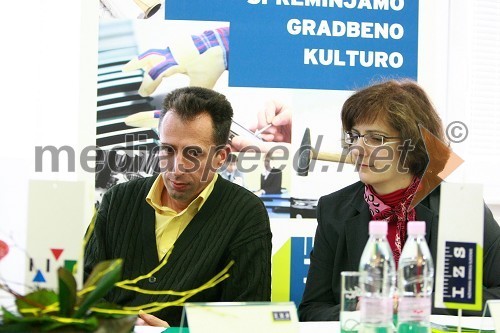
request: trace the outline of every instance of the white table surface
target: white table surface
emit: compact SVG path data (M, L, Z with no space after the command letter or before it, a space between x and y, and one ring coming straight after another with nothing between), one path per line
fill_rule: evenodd
M302 333L312 332L317 333L325 333L340 332L339 326L339 322L300 322L299 325L300 329L299 332ZM143 326L136 326L134 332L135 333L159 333L164 331L164 328L151 327Z
M491 330L495 329L494 323L492 317L470 317L462 316L460 320L461 320L461 326L463 327L480 329L487 330ZM431 315L431 322L443 325L447 325L458 326L459 321L459 317L455 316L435 315Z
M299 333L325 333L340 332L339 326L339 322L300 322L299 325L300 328ZM480 317L462 317L461 320L462 327L474 328L486 330L490 330L494 329L494 324L491 317L484 318ZM454 316L432 315L431 318L431 322L443 325L449 325L458 326L458 317ZM141 326L136 326L134 332L137 333L159 333L164 331L164 328Z

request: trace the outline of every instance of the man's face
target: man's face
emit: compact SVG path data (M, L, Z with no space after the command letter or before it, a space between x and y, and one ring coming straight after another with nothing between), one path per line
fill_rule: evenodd
M231 173L235 171L237 168L237 163L235 162L230 162L227 166L227 171Z
M265 156L264 162L264 166L267 171L271 171L272 168L271 167L270 158L266 157Z
M193 200L198 196L213 178L216 170L221 166L226 157L227 149L216 149L213 137L213 123L209 113L203 113L190 121L184 121L174 112L169 111L165 115L159 128L159 135L161 144L160 155L160 166L164 183L169 196L163 195L167 202L162 202L172 208L184 209Z

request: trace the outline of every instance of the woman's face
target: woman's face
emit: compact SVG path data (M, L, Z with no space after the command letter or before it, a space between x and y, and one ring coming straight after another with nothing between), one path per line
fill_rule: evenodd
M400 133L383 121L378 121L368 124L356 124L350 131L355 135L373 135L369 143L379 146L375 147L366 144L362 137L349 148L356 162L356 169L362 182L366 184L371 185L378 194L384 195L409 186L413 177L406 168L402 167L405 156L402 156L401 151L404 139L400 138ZM379 145L382 142L378 140L379 136L383 136L383 144Z

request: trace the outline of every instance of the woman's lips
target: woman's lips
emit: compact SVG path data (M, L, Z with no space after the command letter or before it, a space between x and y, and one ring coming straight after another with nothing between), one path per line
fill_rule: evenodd
M358 167L361 168L367 168L374 167L367 164L358 164Z

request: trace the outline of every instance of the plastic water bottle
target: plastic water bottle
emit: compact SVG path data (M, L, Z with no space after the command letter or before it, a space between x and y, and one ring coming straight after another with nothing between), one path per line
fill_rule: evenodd
M398 267L398 333L405 333L409 332L422 333L430 332L430 319L434 272L433 261L427 244L425 238L425 222L410 222L407 223L408 238L403 248Z
M393 321L393 297L395 289L396 279L396 275L395 264L391 248L387 240L387 234L388 226L386 221L371 221L369 224L369 238L361 257L359 269L362 274L361 290L362 294L360 302L361 322L361 326L362 332L369 333L373 332L380 333L386 333L393 332L394 328Z

